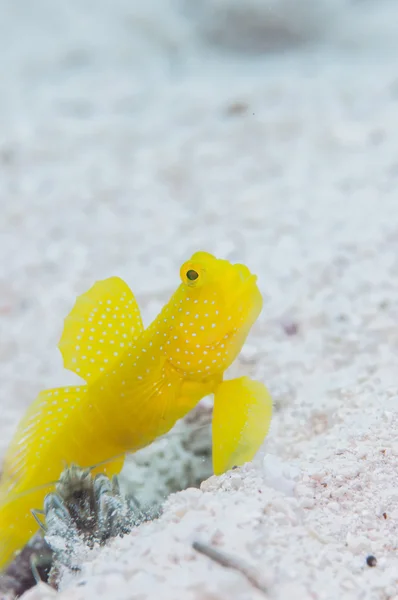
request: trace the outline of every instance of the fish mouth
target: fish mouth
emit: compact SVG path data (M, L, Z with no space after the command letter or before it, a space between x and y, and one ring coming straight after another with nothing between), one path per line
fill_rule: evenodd
M239 263L233 265L235 273L237 273L242 282L244 282L247 280L253 279L257 280L257 276L253 275L247 266Z
M238 265L234 265L234 273L232 290L230 294L228 303L232 310L235 307L240 305L241 307L246 306L246 309L250 312L254 305L257 305L261 296L257 284L258 277L251 273L249 269L244 265L236 264Z
M234 268L237 278L237 284L236 293L237 291L236 297L240 297L256 287L257 281L257 276L251 273L249 269L245 265L239 264L235 264Z

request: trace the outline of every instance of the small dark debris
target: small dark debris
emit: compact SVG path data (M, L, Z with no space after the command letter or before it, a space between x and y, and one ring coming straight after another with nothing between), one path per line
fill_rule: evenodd
M384 512L383 515L384 519L387 519L388 516L386 512Z
M226 107L226 114L230 115L231 116L238 116L243 114L246 113L249 107L247 103L243 101L235 101Z
M286 335L291 336L297 335L299 331L299 324L293 321L288 321L283 323L282 322L282 327Z
M235 465L231 467L233 468L230 470L235 470L239 468L237 467L239 466Z
M375 556L371 555L370 555L366 558L366 562L369 567L375 567L377 564L377 560Z

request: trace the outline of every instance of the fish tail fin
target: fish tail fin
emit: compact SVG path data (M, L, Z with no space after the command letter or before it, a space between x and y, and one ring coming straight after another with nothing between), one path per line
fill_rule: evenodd
M51 454L51 464L57 469L57 457L67 457L70 453L70 448L75 443L73 438L63 430L61 426L70 413L83 401L87 391L87 385L56 388L40 392L34 401L29 407L19 424L5 456L1 478L1 485L3 489L23 489L19 486L24 485L38 466L45 458L49 445L53 443L53 450ZM41 473L44 478L52 477L54 473L47 471L42 464ZM55 434L57 443L52 442ZM36 481L40 478L36 472Z
M45 496L49 493L55 491L55 481L42 484L30 489L27 485L22 487L28 488L20 492L7 492L4 485L0 485L0 572L7 566L24 547L39 529L38 524L32 514L32 510L43 509ZM94 467L92 473L105 473L109 478L120 472L125 458L117 458ZM61 474L62 467L60 468L58 478Z
M48 452L54 434L62 429L58 425L63 422L64 413L71 409L86 392L86 386L73 386L42 391L29 407L18 426L4 458L0 482L0 570L13 559L16 552L21 550L38 528L30 510L42 508L45 495L54 489L54 480L58 479L64 465L63 456L68 457L64 444L71 443L66 436L60 436L50 453Z
M242 377L222 382L216 389L215 394L212 428L213 442L213 468L216 475L221 474L235 465L239 466L253 459L268 433L272 414L272 398L264 385L247 377Z
M118 277L113 277L97 282L86 292L77 298L76 302L70 313L65 319L63 332L58 347L61 352L65 367L78 375L88 382L92 382L111 367L142 333L143 327L140 311L133 293L126 283Z
M38 530L38 525L30 512L32 508L42 508L44 496L50 491L52 486L48 484L48 487L35 490L31 493L23 494L13 497L11 494L4 497L1 489L0 518L0 571L4 569L7 565L26 544L30 539Z

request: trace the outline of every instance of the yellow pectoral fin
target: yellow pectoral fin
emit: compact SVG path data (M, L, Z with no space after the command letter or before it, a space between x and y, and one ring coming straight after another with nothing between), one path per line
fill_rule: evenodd
M239 466L253 459L268 432L272 414L272 398L263 383L251 380L247 376L222 382L215 391L212 429L213 441L213 468L216 475L221 474L235 465Z
M63 332L58 346L63 357L65 368L71 370L88 382L92 382L120 358L123 352L135 342L144 330L138 305L132 292L126 283L118 277L112 277L96 283L85 293L78 298L71 312L65 320Z

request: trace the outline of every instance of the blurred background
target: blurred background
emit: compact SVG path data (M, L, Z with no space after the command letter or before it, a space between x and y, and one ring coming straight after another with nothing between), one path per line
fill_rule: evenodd
M375 331L365 306L377 320L384 301L385 321L374 326L385 328L390 346L398 347L397 336L392 326L398 316L398 307L384 298L397 273L398 81L398 4L382 0L71 0L0 0L0 359L1 453L24 409L42 388L74 382L74 376L63 371L57 345L64 319L78 295L99 279L113 275L124 277L137 296L146 324L155 316L178 284L179 265L198 248L247 264L257 274L266 305L236 368L267 382L279 407L295 405L288 426L281 415L273 425L291 436L269 438L280 454L299 453L301 439L320 433L336 419L336 405L319 406L319 385L327 372L332 379L349 355L360 352L366 367L372 362L366 353ZM317 371L320 379L305 383L303 374Z

